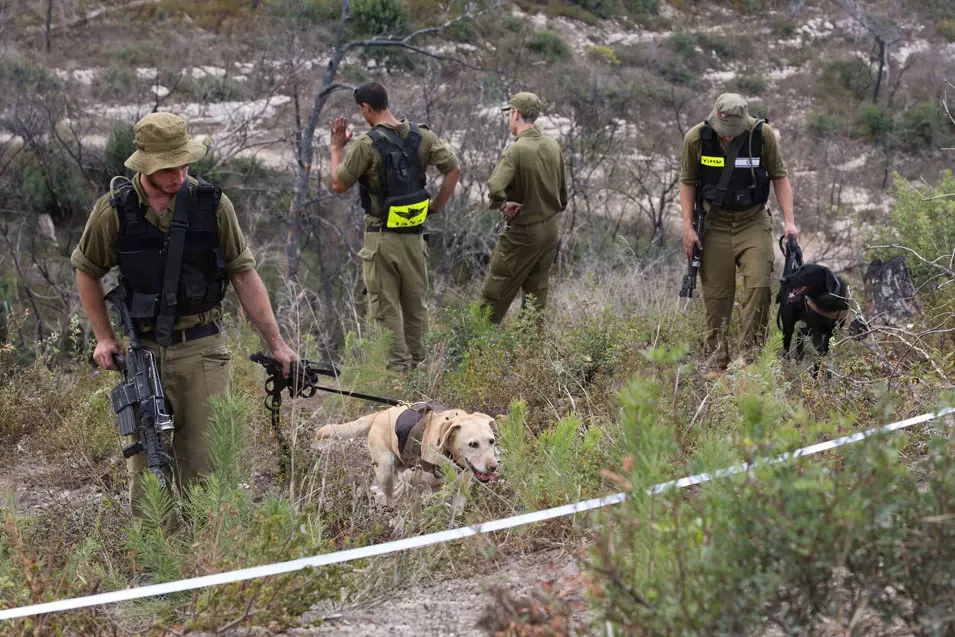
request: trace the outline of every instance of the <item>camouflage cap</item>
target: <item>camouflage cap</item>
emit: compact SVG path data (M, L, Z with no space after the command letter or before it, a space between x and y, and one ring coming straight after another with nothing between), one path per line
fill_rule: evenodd
M188 134L185 121L177 115L165 112L147 114L134 125L136 151L124 162L127 168L149 175L160 170L184 166L196 162L206 154L208 149L204 144L191 140Z
M528 92L519 92L512 97L508 105L501 109L506 111L511 108L516 109L524 118L537 118L542 112L543 108L543 104L536 94Z
M750 116L748 112L747 102L743 96L733 93L723 93L717 99L713 109L708 118L708 122L720 137L736 137L748 129Z

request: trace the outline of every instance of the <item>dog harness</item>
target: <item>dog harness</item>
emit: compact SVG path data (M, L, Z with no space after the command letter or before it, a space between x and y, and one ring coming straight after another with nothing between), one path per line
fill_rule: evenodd
M440 477L440 466L424 460L421 456L421 445L428 418L432 412L447 410L436 403L420 402L412 405L397 417L395 423L395 430L398 440L398 448L402 463L408 467L419 467L423 470L431 473L436 477ZM445 451L445 456L453 461L452 456Z

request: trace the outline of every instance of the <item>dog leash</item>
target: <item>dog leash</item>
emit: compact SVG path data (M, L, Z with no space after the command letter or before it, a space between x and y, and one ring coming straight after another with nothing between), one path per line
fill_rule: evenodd
M281 451L280 472L287 474L291 459L291 447L280 426L282 398L282 392L287 389L291 398L311 398L319 391L396 406L404 406L410 404L396 399L385 398L357 392L319 385L317 380L321 375L338 379L341 373L335 366L328 363L317 363L306 360L294 361L290 363L290 375L286 378L283 374L282 365L275 359L260 352L248 356L250 360L263 366L268 374L265 384L266 397L263 404L271 415L271 425Z

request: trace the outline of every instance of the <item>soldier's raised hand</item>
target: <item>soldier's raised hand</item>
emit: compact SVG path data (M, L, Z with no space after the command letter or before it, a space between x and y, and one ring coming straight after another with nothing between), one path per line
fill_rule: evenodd
M330 144L332 148L342 149L349 142L353 135L353 131L349 130L345 117L338 117L330 122Z

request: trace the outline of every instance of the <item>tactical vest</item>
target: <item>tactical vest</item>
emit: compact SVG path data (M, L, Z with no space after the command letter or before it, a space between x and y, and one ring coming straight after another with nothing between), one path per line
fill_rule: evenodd
M708 121L704 122L700 135L702 142L701 164L699 168L697 190L701 199L725 210L738 211L765 204L769 198L771 178L761 159L763 147L762 128L764 122L760 119L751 131L747 132L736 158L725 191L721 191L719 186L724 170L727 157L721 146L719 137Z
M135 190L129 181L124 181L113 194L110 203L118 213L119 229L117 244L121 283L126 289L130 303L130 312L132 317L147 325L153 325L160 309L160 300L166 266L166 256L169 234L162 231L146 219L147 206L141 205ZM200 179L198 185L190 187L188 218L183 257L176 295L175 318L212 310L221 303L228 285L228 277L224 251L219 245L217 213L222 190Z
M418 125L412 123L408 136L403 139L397 132L379 125L368 133L374 149L381 158L378 189L371 188L366 177L362 177L359 181L362 206L366 213L376 216L382 221L384 229L397 232L406 231L419 231L429 212L430 195L426 189L426 178L419 161L419 150L422 138ZM372 206L373 197L378 209Z

